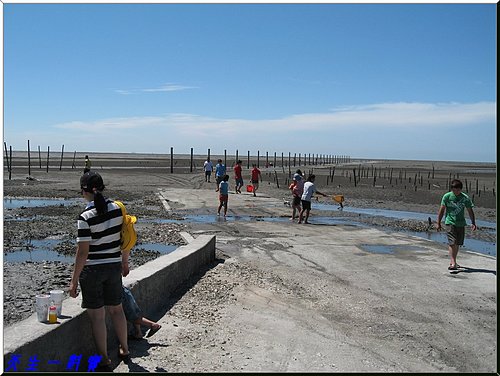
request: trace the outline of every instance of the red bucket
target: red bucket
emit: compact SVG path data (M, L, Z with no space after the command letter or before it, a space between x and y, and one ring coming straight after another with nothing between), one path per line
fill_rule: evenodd
M246 189L248 193L249 192L253 192L253 185L247 185Z

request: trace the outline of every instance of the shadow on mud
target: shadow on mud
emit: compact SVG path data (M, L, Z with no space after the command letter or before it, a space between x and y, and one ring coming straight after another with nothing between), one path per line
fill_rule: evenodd
M450 274L470 273L485 273L492 274L496 276L497 274L498 273L494 270L484 269L480 269L465 267L462 266L462 269L450 271Z

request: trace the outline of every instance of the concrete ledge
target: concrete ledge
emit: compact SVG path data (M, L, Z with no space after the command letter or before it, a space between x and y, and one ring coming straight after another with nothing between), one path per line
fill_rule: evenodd
M58 324L46 324L37 322L36 314L4 330L4 368L7 369L13 354L20 355L20 362L17 367L17 371L26 371L32 357L37 357L38 361L36 370L42 372L56 372L65 371L69 360L72 355L82 355L79 371L87 372L88 358L96 353L90 323L86 310L81 309L81 295L74 299L68 298L63 301L63 317L58 320ZM145 316L149 316L165 307L165 298L169 297L177 287L204 266L215 260L215 248L216 240L215 236L201 235L187 245L179 247L176 251L149 262L131 271L129 275L123 279L123 284L131 289L137 302L143 311ZM108 352L112 359L117 350L117 342L112 325L108 320ZM53 365L51 361L59 362Z

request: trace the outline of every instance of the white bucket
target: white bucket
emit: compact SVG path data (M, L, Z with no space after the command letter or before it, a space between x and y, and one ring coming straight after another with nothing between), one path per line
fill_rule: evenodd
M60 317L62 313L62 302L64 297L64 293L63 290L51 290L50 293L50 301L53 301L55 306L56 306L57 312L57 316Z
M41 322L46 322L48 317L48 310L50 301L50 296L45 294L41 294L43 295L36 295L36 300L35 307L37 315L38 321Z

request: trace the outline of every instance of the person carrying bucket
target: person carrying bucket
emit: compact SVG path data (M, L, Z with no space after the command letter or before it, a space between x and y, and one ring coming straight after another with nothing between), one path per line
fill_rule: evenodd
M316 193L325 197L327 197L327 195L323 193L316 190L314 183L315 179L315 175L313 174L308 177L307 181L304 185L304 190L301 198L302 210L300 211L298 224L301 224L305 213L305 218L303 224L309 224L308 220L311 208L312 194Z

